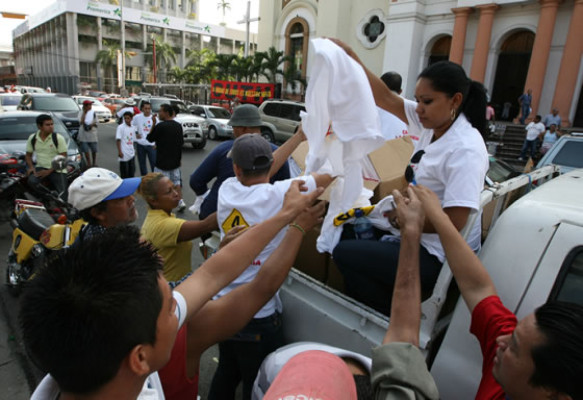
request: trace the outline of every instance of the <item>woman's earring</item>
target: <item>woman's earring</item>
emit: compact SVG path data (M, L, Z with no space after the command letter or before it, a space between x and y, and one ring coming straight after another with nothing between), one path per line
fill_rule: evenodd
M453 122L455 120L456 116L456 112L454 108L452 108L451 111L450 115L451 117L451 121Z

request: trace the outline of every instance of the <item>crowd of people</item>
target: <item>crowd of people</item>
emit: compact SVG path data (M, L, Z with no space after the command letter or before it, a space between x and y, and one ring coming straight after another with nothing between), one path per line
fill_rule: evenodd
M140 114L124 109L116 134L121 176L95 165L97 143L91 135L97 126L89 104L82 106L84 151L92 154L92 165L68 187L68 200L88 223L72 246L49 260L28 285L22 299L20 318L24 343L32 360L47 374L33 394L33 399L105 398L134 399L196 399L201 355L210 345L219 344L219 364L210 388L209 399L234 399L236 386L242 381L243 399L329 398L334 399L439 399L439 394L419 346L421 299L432 288L446 259L472 318L471 331L480 343L484 362L477 399L583 399L583 386L577 381L583 370L583 306L549 301L520 321L503 304L490 277L478 258L481 227L478 219L466 241L459 233L473 210L479 210L479 199L489 161L482 135L487 131L486 94L482 85L469 79L459 65L445 61L433 64L419 74L414 101L403 99L392 74L381 79L370 72L347 44L333 40L365 70L377 106L402 124L395 136L405 133L415 138L415 150L407 168L408 186L392 192L395 208L386 216L394 229L389 232L376 231L377 240L355 240L348 228L332 254L345 279L347 295L392 317L381 345L365 356L322 344L294 344L282 348L282 304L277 293L293 264L305 234L321 222L326 206L317 199L334 179L325 167L306 176L291 177L286 159L306 137L301 128L278 149L259 135L261 122L256 106L237 105L230 120L235 138L218 145L190 176L190 186L203 200L198 222L177 218L172 210L183 210L181 167L182 127L172 119L176 110L164 104L156 117L145 102ZM219 250L193 271L191 257L192 241L216 230L221 234ZM60 138L52 136L45 119L27 145L27 156L51 144L60 152ZM132 225L137 217L134 194L138 192L149 207L141 230ZM29 165L31 175L42 177L55 172L37 159L37 166ZM134 154L138 154L142 177L135 178ZM550 135L556 131L556 121L548 118ZM152 170L147 172L146 157Z

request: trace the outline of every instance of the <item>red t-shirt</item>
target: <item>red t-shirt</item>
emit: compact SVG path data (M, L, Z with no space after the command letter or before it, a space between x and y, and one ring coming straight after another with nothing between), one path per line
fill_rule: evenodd
M492 373L493 364L497 349L496 338L500 336L509 334L513 332L517 324L516 316L505 307L498 296L489 296L481 301L473 310L470 332L476 336L480 343L483 358L482 379L476 397L477 400L505 399L505 394L502 388L495 380Z
M186 368L187 324L184 324L177 334L176 340L172 351L170 359L166 365L158 371L163 388L166 400L171 400L196 399L198 394L198 385L199 373L192 379L187 378Z

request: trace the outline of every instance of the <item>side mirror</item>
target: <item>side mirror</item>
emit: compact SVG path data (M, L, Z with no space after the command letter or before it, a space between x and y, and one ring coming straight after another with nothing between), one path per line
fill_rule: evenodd
M63 169L67 166L67 158L61 155L57 155L52 159L51 166L53 169L59 171Z

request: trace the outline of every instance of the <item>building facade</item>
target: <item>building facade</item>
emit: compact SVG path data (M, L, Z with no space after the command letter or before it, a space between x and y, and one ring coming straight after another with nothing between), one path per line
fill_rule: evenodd
M509 108L508 119L514 118L518 112L517 98L529 88L533 93L532 115L548 113L553 107L557 107L565 125L583 126L583 68L581 61L583 50L583 0L323 0L261 0L260 5L260 17L258 47L261 51L272 45L294 58L308 81L310 74L308 39L323 36L336 37L348 43L371 70L379 75L387 71L395 71L403 75L403 96L413 99L417 75L430 63L448 59L462 65L471 78L484 84L500 117L505 107Z
M165 72L171 66L185 67L188 62L187 51L208 48L219 54L239 53L245 47L245 32L226 28L222 26L203 23L197 20L198 0L124 0L122 8L118 0L59 0L53 5L32 16L13 31L13 43L16 72L19 84L52 88L65 93L73 94L88 88L110 91L116 91L119 82L114 49L112 59L104 66L96 61L97 55L102 50L121 48L122 33L121 20L123 11L124 38L126 54L125 83L129 89L136 90L154 81L153 72L150 67L153 54L152 38L157 38L158 46L165 45L173 50L175 61L156 74L159 82L168 81ZM250 48L253 52L255 47L253 34ZM160 48L158 58L162 57Z

